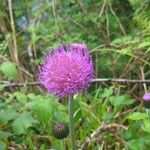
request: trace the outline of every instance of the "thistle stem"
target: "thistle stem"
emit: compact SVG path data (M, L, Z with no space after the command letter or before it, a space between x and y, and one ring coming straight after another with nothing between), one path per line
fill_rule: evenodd
M65 141L63 138L61 141L62 150L66 150Z
M148 116L149 122L150 125L150 109L146 109L146 112Z
M73 124L74 126L73 117L73 96L71 95L69 95L68 100L69 100L68 104L68 108L69 120L69 126L70 132L71 144L72 150L76 150L75 143L74 133L74 129Z

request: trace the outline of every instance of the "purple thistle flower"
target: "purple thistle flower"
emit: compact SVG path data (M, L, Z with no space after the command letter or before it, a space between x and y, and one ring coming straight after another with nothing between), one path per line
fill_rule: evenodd
M150 92L148 92L144 94L143 99L143 104L145 108L150 108Z
M88 49L86 45L84 44L73 43L66 46L66 47L62 44L57 48L51 49L53 50L45 54L45 57L39 68L39 79L41 83L45 86L48 91L49 92L55 94L59 96L65 96L67 95L76 93L87 87L89 82L90 82L93 77L93 65L92 60L89 54L88 53Z

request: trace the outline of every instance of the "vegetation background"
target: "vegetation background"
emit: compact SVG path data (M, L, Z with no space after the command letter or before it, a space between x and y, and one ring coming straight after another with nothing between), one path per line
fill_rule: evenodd
M61 142L51 136L51 120L54 118L66 122L68 119L66 104L67 100L57 100L57 98L47 93L37 82L37 67L42 59L44 51L63 43L75 42L86 43L93 58L95 70L95 78L120 79L136 79L141 80L150 79L150 0L0 0L0 150L10 149L11 150L30 150L61 149ZM75 136L78 149L82 147L88 137L93 136L86 146L86 150L149 150L150 144L150 125L146 111L142 104L142 96L149 88L149 83L140 84L136 82L132 83L128 81L124 83L107 81L109 82L94 82L88 90L74 96L74 106ZM70 139L66 137L65 143L68 150L70 149ZM96 133L94 137L92 133Z

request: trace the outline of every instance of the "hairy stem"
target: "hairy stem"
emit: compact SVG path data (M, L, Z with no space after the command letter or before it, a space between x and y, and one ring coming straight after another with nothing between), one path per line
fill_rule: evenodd
M68 100L69 100L68 107L69 121L70 136L71 140L71 144L72 150L76 150L75 143L74 133L74 129L73 124L74 126L73 117L73 96L71 95L69 95Z

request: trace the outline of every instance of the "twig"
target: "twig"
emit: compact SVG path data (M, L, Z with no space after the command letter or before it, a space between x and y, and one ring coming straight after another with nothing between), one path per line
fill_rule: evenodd
M103 124L94 131L85 141L81 146L82 147L78 150L86 150L87 147L89 143L96 141L96 139L102 135L102 133L108 130L114 129L118 129L121 128L125 130L129 130L128 129L126 126L119 124L114 123L112 124L106 124L108 125Z
M100 13L99 12L98 20L101 19L102 16L106 5L106 0L104 0L102 6Z
M144 71L143 67L140 67L142 79L143 81L145 79L144 72ZM147 88L145 83L143 83L144 91L147 92Z
M12 8L12 4L11 0L8 0L8 4L10 17L12 31L13 33L13 49L14 47L13 51L14 55L14 59L15 63L19 64L17 63L19 63L18 59L17 46L16 37L15 33L16 35L15 30L14 21L13 17Z
M111 4L109 3L110 10L113 16L114 16L118 23L121 30L124 35L126 35L126 33L119 19L112 8Z
M0 81L0 85L1 83L5 88L8 87L22 86L31 86L40 85L40 82L35 82L21 83L12 83L5 81Z
M146 83L150 83L150 80L142 80L132 79L134 80L130 79L113 79L109 78L111 79L107 78L104 78L100 79L93 79L92 82L112 82L125 83L137 83L141 84Z
M52 3L53 15L55 22L56 31L58 32L58 28L57 17L55 7L55 2L56 4L55 0L52 0Z
M104 78L100 79L94 79L90 81L94 83L97 82L108 82L112 83L110 82L125 83L133 83L133 84L137 83L141 84L145 83L150 84L150 80L138 80L124 79L115 79L107 78ZM40 82L31 82L17 83L11 83L8 81L0 81L0 85L1 83L4 87L8 87L21 86L31 86L40 85Z
M11 53L13 60L17 65L18 66L19 66L19 62L17 49L17 45L16 34L14 22L12 8L12 1L10 0L8 0L8 5L10 18L11 26L13 37L13 46L12 50L13 50ZM23 77L20 70L17 68L19 73L19 77L20 81L23 81Z
M110 34L109 21L108 8L106 6L106 13L105 11L106 20L106 24L107 38L108 44L110 44Z

